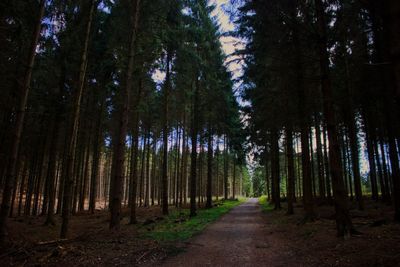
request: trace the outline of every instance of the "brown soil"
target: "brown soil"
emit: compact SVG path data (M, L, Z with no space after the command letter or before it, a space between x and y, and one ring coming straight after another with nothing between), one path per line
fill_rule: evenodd
M124 210L124 218L121 222L121 232L111 232L108 228L110 214L106 211L97 211L94 215L87 213L77 214L71 217L70 224L69 237L66 241L58 239L60 230L61 218L55 215L56 226L44 226L45 217L23 217L12 219L8 222L10 245L4 248L0 248L0 266L126 266L136 266L150 260L154 261L167 256L169 247L152 240L146 240L138 238L138 226L142 225L147 218L153 220L162 219L160 207L138 208L138 225L128 225L128 210Z
M314 222L302 224L302 207L297 205L296 214L291 216L285 215L285 210L279 211L262 212L255 198L237 207L217 222L209 227L200 235L192 239L188 244L186 252L166 260L162 266L317 266L400 266L400 225L390 223L390 211L386 215L373 207L373 202L368 212L353 211L353 220L356 227L362 234L357 237L342 239L336 237L333 209L329 207L319 208L320 218Z
M184 243L167 244L149 240L139 239L138 234L138 227L128 224L126 210L120 233L115 233L108 231L108 212L99 210L93 215L84 213L73 216L71 222L71 235L68 240L58 240L60 220L57 216L57 226L43 226L44 217L19 218L11 219L9 225L11 245L0 250L0 266L161 266L313 266L400 266L400 225L392 222L393 213L391 207L367 201L367 211L363 212L352 210L353 222L362 235L345 239L336 237L333 208L328 206L318 207L319 219L313 222L302 224L302 207L298 204L295 209L296 214L291 216L284 215L286 210L262 212L255 198L235 208L199 235ZM146 220L161 217L159 207L138 209L139 226ZM172 256L181 250L185 252Z

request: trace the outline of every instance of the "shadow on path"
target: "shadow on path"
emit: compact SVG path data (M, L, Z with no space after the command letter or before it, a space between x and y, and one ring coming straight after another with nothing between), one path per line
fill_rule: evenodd
M199 235L190 240L186 251L174 257L169 258L160 266L167 266L171 267L182 266L281 266L280 261L275 253L277 248L274 248L276 241L268 240L268 232L266 226L266 219L262 212L257 199L250 199L249 201L233 209L216 222L208 227Z

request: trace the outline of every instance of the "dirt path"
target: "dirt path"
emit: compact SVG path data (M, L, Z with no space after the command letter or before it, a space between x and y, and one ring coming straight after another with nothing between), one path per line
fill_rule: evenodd
M201 234L190 241L187 251L176 256L166 260L162 266L264 266L285 266L285 262L281 261L285 253L282 250L284 245L278 240L272 240L269 238L265 215L262 214L261 209L257 199L250 199L249 201L235 208L215 223L211 225Z

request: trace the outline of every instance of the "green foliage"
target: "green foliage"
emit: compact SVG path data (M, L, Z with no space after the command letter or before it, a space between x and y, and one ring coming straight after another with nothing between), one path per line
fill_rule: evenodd
M263 195L264 196L259 197L259 203L261 206L263 211L266 212L272 211L274 208L274 207L269 201L268 203L267 196Z
M198 210L197 216L192 218L189 217L189 210L187 209L177 210L171 213L168 217L154 225L146 226L141 227L140 232L144 238L149 238L161 241L183 241L202 231L206 226L215 221L223 215L230 211L233 208L244 202L245 199L242 198L238 201L230 200L217 202L215 207L208 209L202 209Z

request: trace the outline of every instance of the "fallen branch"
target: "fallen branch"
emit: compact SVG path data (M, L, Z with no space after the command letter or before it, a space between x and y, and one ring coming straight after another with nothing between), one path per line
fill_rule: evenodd
M60 239L56 240L53 240L49 241L39 242L35 245L37 245L41 246L48 245L56 244L66 242L71 240L68 239Z
M140 261L154 250L156 248L152 248L150 249L141 255L136 261L138 263L140 263Z

